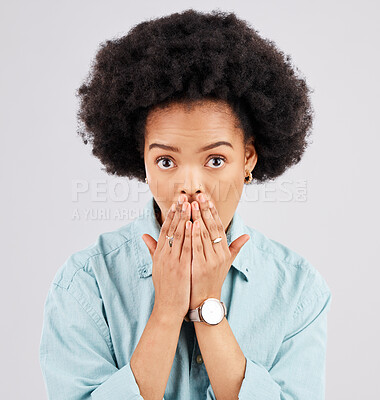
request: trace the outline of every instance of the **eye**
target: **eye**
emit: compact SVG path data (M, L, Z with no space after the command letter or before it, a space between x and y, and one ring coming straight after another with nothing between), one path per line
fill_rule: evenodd
M219 160L215 165L215 162L213 163L214 167L212 168L216 169L214 168L219 168L224 165L224 164L226 160L224 157L216 156L214 157L213 157L208 161L215 160ZM224 161L223 162L223 164L220 164L220 160Z
M159 157L155 162L160 168L165 170L166 169L171 169L169 168L163 168L158 164L162 161L163 161L165 162L160 165L168 166L168 162L173 162L170 158L164 157Z

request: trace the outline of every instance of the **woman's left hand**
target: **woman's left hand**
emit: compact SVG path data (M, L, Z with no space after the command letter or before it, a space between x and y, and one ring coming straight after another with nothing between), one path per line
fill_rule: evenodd
M204 201L202 201L202 194L200 194L197 201L192 202L191 212L193 220L192 233L192 259L190 309L195 309L205 300L210 297L218 298L220 301L222 286L233 261L243 246L250 238L249 234L245 234L239 237L228 246L227 239L223 225L215 206L210 202L204 193ZM222 239L218 244L211 241L220 236ZM198 210L195 208L198 204Z

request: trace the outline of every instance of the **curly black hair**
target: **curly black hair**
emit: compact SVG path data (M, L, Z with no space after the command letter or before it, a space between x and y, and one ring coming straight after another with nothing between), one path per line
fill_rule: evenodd
M235 13L216 10L206 13L189 9L182 12L148 20L133 26L127 35L101 43L88 75L76 93L80 100L77 131L86 145L89 141L93 145L92 154L100 159L106 173L144 181L145 176L144 153L145 127L148 114L153 108L162 108L174 103L192 104L203 99L225 100L232 108L244 133L244 144L253 139L258 156L257 164L252 172L253 182L261 183L281 175L287 168L298 163L308 144L306 140L312 127L313 113L309 95L311 91L304 78L297 76L290 57L279 50L274 42L263 38L245 21L238 18Z

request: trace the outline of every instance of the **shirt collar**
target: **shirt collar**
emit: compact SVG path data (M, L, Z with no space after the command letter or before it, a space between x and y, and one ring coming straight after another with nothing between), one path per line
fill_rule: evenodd
M152 274L152 259L148 249L142 238L142 234L146 233L153 237L157 242L161 227L156 217L154 209L154 197L151 197L144 206L143 213L132 222L132 228L133 232L132 239L134 242L134 248L136 256L136 262L137 268L140 278L147 277ZM244 223L240 215L239 215L236 210L226 233L228 246L238 237L246 233L251 237L244 245L232 263L232 267L241 272L246 280L249 280L251 270L250 265L253 255L253 246L251 246L254 231L249 229Z

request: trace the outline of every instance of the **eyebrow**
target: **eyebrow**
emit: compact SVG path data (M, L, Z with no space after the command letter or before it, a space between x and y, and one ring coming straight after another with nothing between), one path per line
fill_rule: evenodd
M181 153L180 149L177 147L161 144L157 143L153 143L149 145L149 150L153 149L154 148L162 148L162 149L174 152ZM198 151L196 152L198 153L215 148L216 147L224 145L233 148L232 144L226 141L219 141L212 144L210 144L202 148Z

